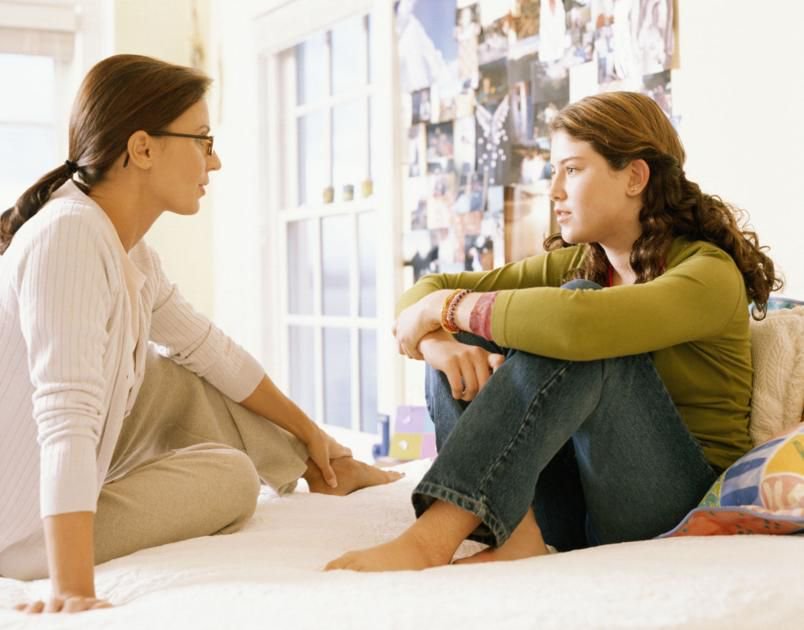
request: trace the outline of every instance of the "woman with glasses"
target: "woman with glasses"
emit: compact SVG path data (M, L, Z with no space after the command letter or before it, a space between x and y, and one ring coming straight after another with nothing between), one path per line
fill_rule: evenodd
M255 359L190 306L162 272L158 256L142 239L162 213L196 214L211 172L222 168L213 144L205 96L210 80L197 71L141 56L118 55L97 63L83 81L70 119L68 160L33 184L0 219L0 422L0 576L22 579L52 578L52 598L17 607L28 612L70 612L108 606L94 594L94 565L141 549L189 538L237 531L254 513L261 479L281 493L292 491L298 478L305 477L312 491L339 494L394 480L398 476L364 465L324 432L274 386Z
M748 431L752 375L748 304L753 300L755 317L764 316L770 292L782 286L755 233L739 225L731 207L715 196L706 195L684 173L685 152L668 118L652 99L634 92L609 92L567 105L551 122L551 198L560 232L546 241L548 252L492 271L426 276L401 297L396 333L402 353L427 362L427 404L436 427L439 455L411 497L418 520L398 538L376 547L347 554L329 564L329 568L368 571L420 569L449 563L466 537L490 545L463 562L510 560L546 554L549 544L561 551L654 537L674 527L698 502L719 474L752 447Z

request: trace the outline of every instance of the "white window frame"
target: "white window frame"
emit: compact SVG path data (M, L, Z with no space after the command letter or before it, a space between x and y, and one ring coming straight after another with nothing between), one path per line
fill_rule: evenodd
M283 360L274 362L274 378L287 392L289 375L288 325L310 323L330 327L377 328L378 411L391 415L404 398L404 368L391 333L395 302L402 284L401 245L401 182L398 175L401 167L400 119L393 10L393 3L388 0L295 0L280 2L264 3L264 10L255 20L260 82L257 110L264 113L259 122L259 172L269 174L262 180L258 194L262 211L270 215L262 228L268 233L261 249L263 277L261 281L263 312L271 326L264 337L263 352L265 356L280 354ZM295 125L285 128L280 100L273 95L283 84L282 53L320 31L327 30L339 22L358 14L370 14L372 31L370 56L375 80L369 88L372 98L371 149L373 196L363 201L356 189L353 202L328 204L326 208L308 212L308 216L352 215L356 243L357 214L369 210L376 210L377 241L376 280L377 318L286 315L287 311L286 225L289 218L296 220L305 216L305 210L282 211L282 177L296 183ZM315 336L315 362L319 371L323 366L322 334ZM356 373L359 363L359 340L353 334L351 345L352 368ZM360 380L352 378L352 409L360 407ZM359 284L357 260L352 260L350 285L353 289ZM316 393L316 410L323 413L323 383L319 383ZM321 286L314 286L314 299L318 307L321 299ZM328 104L333 105L344 99L330 96ZM357 414L352 414L353 429L357 429ZM352 301L357 299L357 291L352 291ZM271 138L283 138L279 143ZM314 262L320 270L320 260Z

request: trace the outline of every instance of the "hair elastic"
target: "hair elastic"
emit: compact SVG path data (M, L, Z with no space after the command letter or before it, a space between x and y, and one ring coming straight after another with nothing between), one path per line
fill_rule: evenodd
M78 171L79 167L77 163L72 161L68 159L69 160L66 160L64 164L68 169L71 175Z

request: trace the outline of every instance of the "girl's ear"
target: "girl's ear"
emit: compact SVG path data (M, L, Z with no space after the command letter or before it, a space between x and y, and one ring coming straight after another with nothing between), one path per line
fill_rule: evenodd
M641 195L648 183L650 175L650 168L645 160L641 159L637 159L632 161L629 167L629 178L627 192L628 196L637 196Z

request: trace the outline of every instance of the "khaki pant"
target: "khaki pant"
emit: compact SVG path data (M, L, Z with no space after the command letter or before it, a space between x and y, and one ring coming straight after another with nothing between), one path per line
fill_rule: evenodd
M195 537L236 532L254 513L261 480L281 494L291 492L306 469L307 452L305 446L292 435L229 399L201 378L153 352L149 352L145 379L132 412L125 420L111 463L108 478L114 480L105 484L100 494L95 519L95 560L97 564L143 549ZM22 546L17 570L6 576L27 579L47 577L47 566L41 532L38 536L41 545L30 539Z

